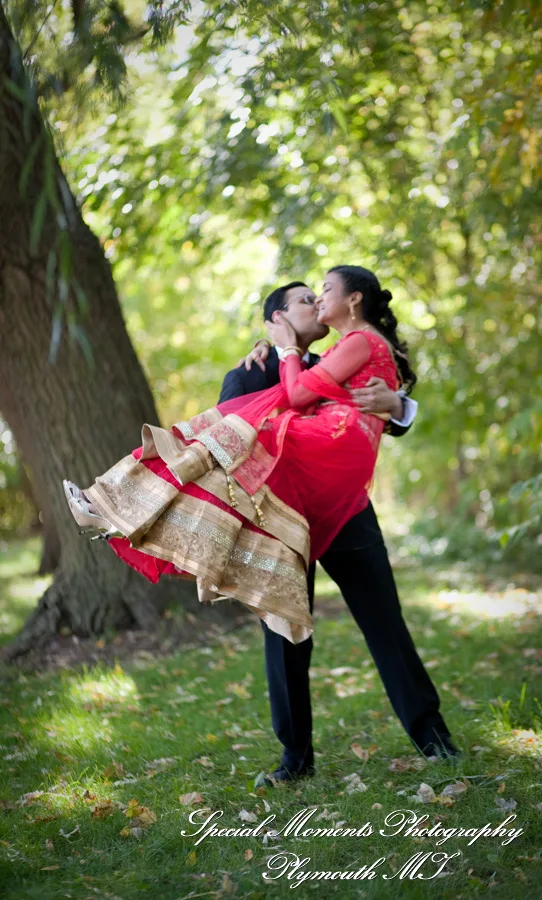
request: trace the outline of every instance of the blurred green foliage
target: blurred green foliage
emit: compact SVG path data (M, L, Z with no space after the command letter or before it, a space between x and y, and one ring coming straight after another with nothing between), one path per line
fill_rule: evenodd
M542 73L540 67L541 14L538 4L419 2L248 3L209 3L189 14L186 4L172 4L170 41L159 49L147 26L131 41L120 40L87 63L59 50L87 40L72 30L67 10L52 10L32 46L31 55L46 113L68 177L91 227L99 234L113 266L129 329L168 425L214 403L224 374L262 333L260 300L268 288L286 279L304 278L317 289L328 266L348 261L373 268L392 295L418 370L419 417L407 439L386 442L381 470L396 497L416 512L416 527L463 553L479 553L489 540L496 553L519 546L526 562L541 542L540 449L542 434L542 377L540 369L540 259L542 239L539 208ZM147 22L144 3L125 5L130 22ZM68 89L53 89L71 59ZM18 30L20 42L30 41L28 17Z

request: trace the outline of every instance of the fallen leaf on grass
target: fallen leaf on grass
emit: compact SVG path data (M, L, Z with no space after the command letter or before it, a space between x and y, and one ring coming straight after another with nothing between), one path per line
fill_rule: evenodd
M137 816L139 811L140 807L139 803L136 798L132 798L128 804L125 812L125 816L129 818Z
M214 768L214 763L208 757L204 756L201 757L196 759L195 761L200 764L207 768Z
M364 792L368 790L368 785L362 782L358 773L352 773L349 775L344 777L342 780L347 782L346 792L349 794L356 792Z
M39 798L44 795L44 791L35 791L24 794L20 799L19 802L21 806L25 806L29 805Z
M157 821L157 816L150 808L139 805L138 801L134 798L129 801L129 802L125 812L125 816L132 820L131 827L136 828L140 827L145 828L149 827Z
M93 808L91 816L94 819L103 819L107 818L116 811L117 808L111 799L107 799L99 803Z
M538 742L538 738L536 734L533 730L529 730L513 729L512 733L513 733L516 739L528 745L536 746Z
M502 797L495 797L495 804L502 809L507 810L515 809L517 806L517 802L512 798L508 799L508 800Z
M454 798L462 794L469 789L467 783L459 781L454 783L446 785L446 786L441 792L440 797L449 797Z
M153 811L146 807L141 807L139 815L138 815L135 820L142 827L149 827L157 821L157 815Z
M69 838L80 831L80 826L78 823L71 832L65 833L63 829L59 829L59 834L63 837L67 839Z
M189 865L193 865L195 864L197 859L197 855L195 851L191 851L188 855L186 859L186 861Z
M315 820L329 819L333 819L333 814L326 808L324 808L324 809L319 815L315 817Z
M455 805L456 801L451 797L441 794L436 797L436 801L440 804L449 807Z
M426 766L426 761L419 757L402 757L398 758L392 759L388 767L389 771L394 772L416 771L422 769Z
M383 807L384 806L380 803L376 802L371 806L371 809L382 809Z
M179 796L179 802L183 805L187 806L194 803L198 803L203 802L203 796L198 792L193 791Z
M50 871L57 870L61 867L58 865L52 865L50 866L46 866L41 868L40 870L43 871Z
M124 773L124 766L120 763L114 762L104 768L103 774L106 779L109 779L116 776L117 777Z
M139 827L133 827L126 826L120 831L120 835L124 837L131 837L135 838L139 840L143 834L143 829Z
M413 795L411 799L424 803L434 802L436 799L436 795L434 790L431 786L427 784L422 782L418 788L417 793Z
M246 861L253 859L253 852L250 848L245 851L244 856L245 860L248 860Z
M239 813L239 817L242 821L246 822L253 823L257 822L258 820L256 815L243 809Z
M244 684L238 682L226 685L226 689L230 690L233 693L240 699L250 699L253 697L249 692Z
M356 756L365 762L369 760L369 750L365 749L358 743L351 744L351 749Z
M54 851L55 848L54 843L50 838L46 839L45 844L46 849L50 851Z
M177 765L177 760L174 758L159 758L154 760L146 762L146 769L153 769L164 770L173 766Z
M25 816L25 821L26 821L32 824L39 824L48 822L57 819L57 815L53 814L46 816L36 816L34 819L30 816Z
M236 890L236 886L230 878L228 873L225 873L222 879L221 886L222 891L226 893L234 893Z

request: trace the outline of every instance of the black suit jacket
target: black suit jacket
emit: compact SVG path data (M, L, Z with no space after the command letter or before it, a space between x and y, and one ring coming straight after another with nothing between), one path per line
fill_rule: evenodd
M231 370L225 375L219 399L219 404L224 401L272 387L279 383L279 359L276 349L272 347L265 365L265 373L254 362L249 372L243 366ZM308 366L311 367L319 361L319 356L310 353Z
M249 372L243 366L230 370L224 378L219 399L219 404L224 401L269 388L279 383L279 358L276 350L273 346L270 351L265 367L265 373L254 362ZM386 431L394 436L401 436L407 432L410 426L405 427L390 421L386 426ZM319 361L319 355L310 353L308 366L311 367Z

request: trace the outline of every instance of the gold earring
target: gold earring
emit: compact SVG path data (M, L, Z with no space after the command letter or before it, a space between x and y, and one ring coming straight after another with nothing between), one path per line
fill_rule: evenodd
M350 309L351 319L353 322L356 319L354 309L354 304L352 303L349 304Z

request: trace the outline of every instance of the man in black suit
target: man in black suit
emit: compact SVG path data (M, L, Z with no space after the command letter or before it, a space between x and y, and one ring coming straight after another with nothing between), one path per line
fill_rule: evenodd
M395 712L416 748L427 757L453 758L459 755L439 709L439 697L417 653L403 617L387 552L373 507L371 503L348 522L319 561L341 592L353 616L363 633ZM261 773L254 786L271 785L276 781L289 781L314 772L309 671L313 637L295 645L262 623L265 639L266 666L273 730L284 748L281 765L268 775ZM293 282L272 292L264 303L264 319L272 322L277 311L282 311L294 327L308 368L318 362L319 357L309 352L310 343L327 335L328 328L317 323L313 292L302 282ZM233 369L225 375L219 402L270 387L279 382L279 349L272 347L265 363ZM415 403L394 393L374 378L375 385L358 392L355 398L364 412L391 412L390 433L398 436L408 431L412 417L412 407L406 419L404 405ZM309 603L313 612L315 565L308 571Z

